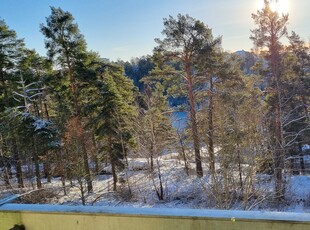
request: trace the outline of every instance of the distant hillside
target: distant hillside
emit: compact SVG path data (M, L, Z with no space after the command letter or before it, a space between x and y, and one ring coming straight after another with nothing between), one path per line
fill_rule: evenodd
M260 58L256 55L251 52L250 52L243 50L238 50L240 51L236 51L235 54L239 55L242 60L242 63L240 67L244 72L246 74L252 74L254 73L252 69L252 68L255 64Z

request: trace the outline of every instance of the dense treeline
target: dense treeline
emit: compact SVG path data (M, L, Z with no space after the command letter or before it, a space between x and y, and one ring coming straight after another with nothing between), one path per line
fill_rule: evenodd
M113 191L126 188L118 186L119 173L128 169L128 158L141 157L148 159L149 168L148 172L159 200L165 200L164 185L159 157L170 152L177 152L188 176L195 174L198 178L209 177L208 185L202 183L212 198L214 207L229 209L234 201L241 201L243 209L253 205L254 200L264 199L256 185L257 174L273 175L274 184L273 199L279 201L285 197L286 174L294 173L305 174L308 170L304 161L305 148L310 144L310 119L309 115L310 93L310 48L295 32L287 33L288 15L281 15L271 10L266 0L264 8L251 15L256 26L250 34L257 51L249 52L226 53L221 46L221 37L214 37L211 30L206 24L187 15L170 16L164 19L163 39L156 39L157 45L154 49L153 55L134 59L130 62L108 62L95 52L88 51L86 42L71 14L59 8L51 7L51 13L39 27L45 38L47 57L42 57L34 50L27 49L23 41L4 21L0 21L0 111L1 183L8 188L23 188L31 184L33 189L42 187L42 177L51 182L53 177L60 177L65 195L67 186L78 186L84 205L87 194L93 192L93 180L109 165L113 179ZM176 114L181 111L188 115L187 123L178 127ZM130 177L126 174L127 189L131 192ZM281 42L286 38L289 43L285 47Z

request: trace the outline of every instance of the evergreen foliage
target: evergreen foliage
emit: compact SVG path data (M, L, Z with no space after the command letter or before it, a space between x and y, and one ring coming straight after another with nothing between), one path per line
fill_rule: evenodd
M132 180L133 170L129 162L137 157L147 159L146 168L140 169L150 182L154 195L161 201L169 199L167 175L163 171L163 163L166 168L170 161L163 160L169 153L184 165L186 180L198 182L212 207L228 209L235 207L250 209L270 200L265 197L271 197L279 203L285 199L287 176L293 174L306 174L308 169L305 160L305 147L309 146L310 134L310 48L295 32L287 33L288 15L280 15L271 9L269 0L265 0L263 8L252 15L256 28L251 30L253 43L261 51L255 53L243 51L232 53L224 52L221 46L221 37L214 37L210 28L201 21L187 15L170 16L163 21L163 38L154 40L158 43L152 55L133 59L129 62L109 62L93 51L88 51L86 42L71 13L51 6L51 13L39 27L45 38L47 57L42 57L34 50L27 49L22 39L18 39L15 31L11 29L0 19L0 180L7 189L30 187L40 189L45 186L41 178L46 177L48 183L55 177L60 177L64 194L77 187L83 205L87 205L93 190L93 181L97 179L99 174L113 174L113 190L122 194L127 186L128 197L134 197L133 187L137 182ZM269 184L275 183L273 191L268 191L258 180L259 175L274 175ZM180 112L188 116L180 127L175 127L173 117ZM289 45L281 44L284 38L288 39Z

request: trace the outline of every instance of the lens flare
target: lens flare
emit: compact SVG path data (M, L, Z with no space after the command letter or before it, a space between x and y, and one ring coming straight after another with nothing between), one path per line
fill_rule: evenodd
M271 10L278 12L280 14L284 14L288 13L289 9L289 1L287 0L269 0L269 3ZM264 6L264 0L259 0L258 7L258 9L262 9Z

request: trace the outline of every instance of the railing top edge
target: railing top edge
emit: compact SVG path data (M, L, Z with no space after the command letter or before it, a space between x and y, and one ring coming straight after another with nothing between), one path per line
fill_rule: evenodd
M21 212L57 213L84 213L86 214L91 213L96 214L119 215L146 216L187 217L229 219L234 220L243 219L260 220L281 221L304 222L310 222L310 213L279 212L253 211L220 210L191 209L162 208L144 208L122 207L91 206L77 206L55 205L26 204L25 204L5 204L0 207L0 212L10 211Z

